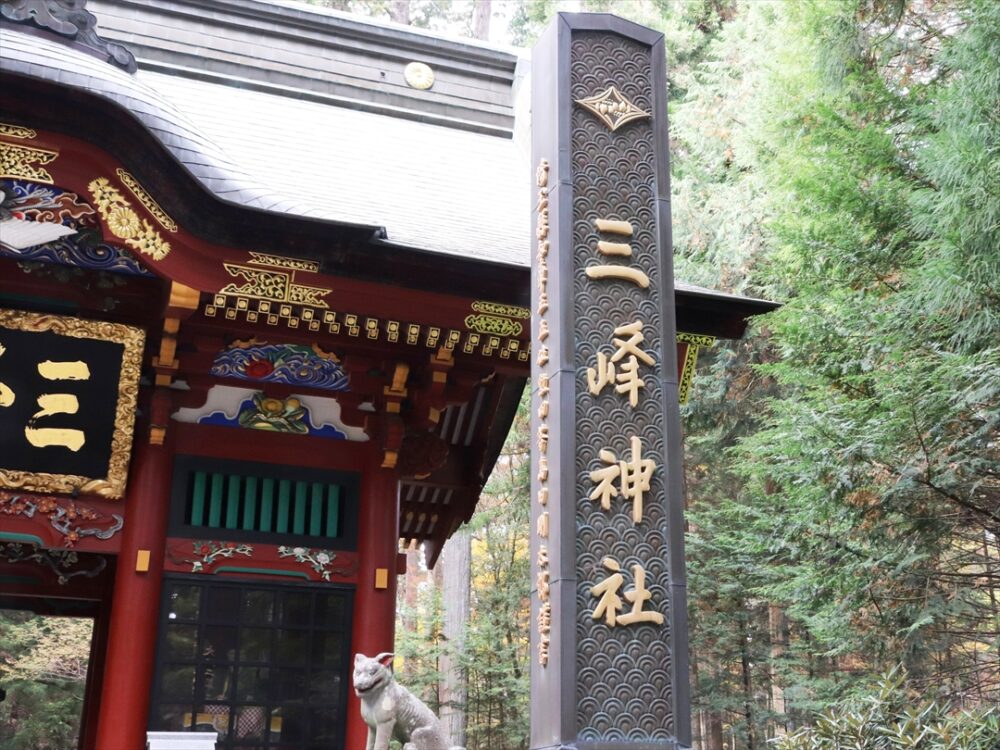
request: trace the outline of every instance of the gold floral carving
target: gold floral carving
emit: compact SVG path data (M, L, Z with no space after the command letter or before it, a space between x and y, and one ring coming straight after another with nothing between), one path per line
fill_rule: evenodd
M148 220L140 218L128 201L117 188L113 186L107 178L100 177L90 182L88 186L91 196L103 220L113 235L124 241L127 246L158 261L164 259L169 253L172 247L160 235Z
M471 315L465 318L465 324L468 329L482 333L504 336L516 336L520 335L523 329L522 324L511 319L482 314L478 315Z
M21 145L17 145L0 141L0 178L12 178L52 184L53 180L50 173L43 167L57 158L57 152Z
M320 269L319 263L314 261L262 253L258 252L249 252L252 259L251 264L294 270L298 270L307 272L318 273Z
M638 107L626 98L615 86L611 85L599 94L575 101L580 105L595 115L612 131L632 121L652 116Z
M176 223L170 217L148 193L135 179L131 174L119 168L115 171L122 182L144 206L160 225L171 232L176 232L178 228Z
M106 498L121 499L125 493L132 442L145 335L142 329L115 323L0 309L0 327L31 332L51 332L64 336L113 342L124 345L118 388L118 396L107 476L99 478L49 473L41 473L0 469L0 485L8 489L38 492L93 494Z
M22 139L33 139L37 137L37 132L30 128L18 126L0 122L0 135Z
M523 307L485 301L475 301L470 305L473 311L490 315L495 315L526 320L530 318L530 310Z

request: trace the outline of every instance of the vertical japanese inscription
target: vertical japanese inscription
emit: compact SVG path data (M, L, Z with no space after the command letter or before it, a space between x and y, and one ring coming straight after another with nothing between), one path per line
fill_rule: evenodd
M663 331L656 203L656 146L651 121L639 120L613 131L583 106L571 110L573 291L576 384L577 722L579 740L669 740L673 738L672 653L669 628L664 616L669 606L664 434L662 417ZM648 48L616 35L578 31L571 39L570 98L580 101L613 82L636 107L652 112L652 71Z
M535 527L538 543L535 563L536 577L536 588L539 604L536 620L537 634L537 659L542 668L548 667L552 618L548 545L549 529L548 488L549 470L548 465L550 385L548 342L549 334L548 309L548 258L550 250L549 229L549 200L548 196L549 162L543 158L539 163L536 174L538 194L536 209L536 224L537 246L535 261L537 285L537 307L535 311L538 321L536 367L537 379L536 450L538 458L537 491L537 513Z
M670 254L663 42L661 36L610 16L562 15L535 51L540 65L557 63L558 73L542 77L533 99L535 159L552 154L551 175L535 216L538 249L534 256L536 332L539 355L534 364L535 493L536 535L544 527L547 539L535 538L535 608L548 627L534 634L537 648L544 646L551 676L541 667L532 671L532 749L572 745L582 748L677 747L689 742L680 445L672 272Z

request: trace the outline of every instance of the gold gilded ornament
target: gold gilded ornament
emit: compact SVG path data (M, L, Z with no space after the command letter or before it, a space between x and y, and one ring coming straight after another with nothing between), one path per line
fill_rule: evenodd
M0 135L5 136L22 139L33 139L37 137L37 132L33 129L0 122Z
M177 232L177 225L131 174L119 168L115 171L122 182L143 205L162 227L171 232Z
M57 159L57 152L26 146L12 144L0 141L0 178L12 178L52 184L53 180L50 173L42 167Z
M411 87L420 90L426 90L431 88L435 81L434 71L426 64L421 62L411 62L404 67L404 78L407 84Z
M638 107L626 98L615 86L613 84L599 94L575 101L580 105L595 115L613 132L629 122L652 116Z
M88 186L92 199L110 232L122 240L129 247L156 260L163 260L169 253L172 247L159 234L148 220L139 217L131 205L118 189L112 185L108 179L101 177L90 182Z

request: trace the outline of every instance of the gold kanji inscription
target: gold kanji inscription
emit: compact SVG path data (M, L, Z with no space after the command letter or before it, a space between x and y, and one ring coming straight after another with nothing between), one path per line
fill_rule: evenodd
M619 614L624 608L624 603L618 593L624 582L620 564L613 557L605 557L602 563L612 574L591 588L591 595L600 598L592 614L592 619L599 620L603 618L609 627L642 623L664 624L664 616L660 612L644 609L645 604L653 596L645 585L646 572L642 566L637 564L632 566L635 584L632 589L624 592L625 600L631 604L631 610L624 614Z
M646 572L641 565L636 564L632 566L635 587L624 593L625 599L632 605L631 612L617 616L617 622L623 625L627 625L644 622L650 622L663 625L664 617L660 612L643 609L644 603L652 598L652 594L645 587L645 580Z
M644 379L639 376L639 362L652 366L656 362L649 354L640 348L645 339L642 333L642 320L630 324L614 329L614 335L627 338L616 338L612 340L616 349L609 359L604 353L597 353L597 368L587 368L588 391L593 395L599 395L607 384L615 383L616 393L628 395L630 404L633 408L638 405L638 391L645 386ZM627 357L626 361L619 365L617 372L614 364Z
M549 534L549 515L548 511L544 511L537 517L536 528L536 533L543 538L548 538Z
M623 608L623 602L617 594L624 581L619 563L611 557L606 557L603 561L604 567L613 572L611 575L591 588L591 595L600 598L592 614L593 620L600 620L603 616L608 627L615 627L617 620L617 612Z
M600 500L601 506L604 510L610 510L610 500L620 495L633 503L632 521L638 523L642 522L644 494L650 490L650 481L656 465L653 459L642 458L642 444L639 436L633 436L630 441L631 453L629 460L618 460L612 451L605 449L598 451L601 461L608 465L590 472L590 479L597 485L588 497L593 500ZM617 479L618 487L614 484Z
M12 406L15 401L16 395L10 387L1 381L0 382L0 408ZM7 349L0 343L0 357L2 357Z
M644 289L649 287L650 281L647 275L642 271L638 269L625 266L605 265L588 266L585 270L586 275L593 280L614 279L628 281Z

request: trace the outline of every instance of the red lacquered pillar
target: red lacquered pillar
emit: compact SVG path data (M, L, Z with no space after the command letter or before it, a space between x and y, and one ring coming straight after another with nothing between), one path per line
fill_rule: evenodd
M396 561L399 533L399 511L398 480L394 471L380 468L380 452L375 452L362 478L358 531L358 552L359 560L358 581L354 602L351 661L349 671L353 671L353 654L362 653L369 656L393 651L394 641L396 586ZM361 718L359 702L351 686L348 707L346 748L364 748L368 729ZM384 582L377 579L383 575L385 588L378 587Z
M114 585L96 744L98 750L141 750L145 748L148 712L153 675L172 472L171 451L167 445L149 445L147 430L136 430L136 452L126 499L126 518ZM137 570L140 551L148 551L148 571Z

